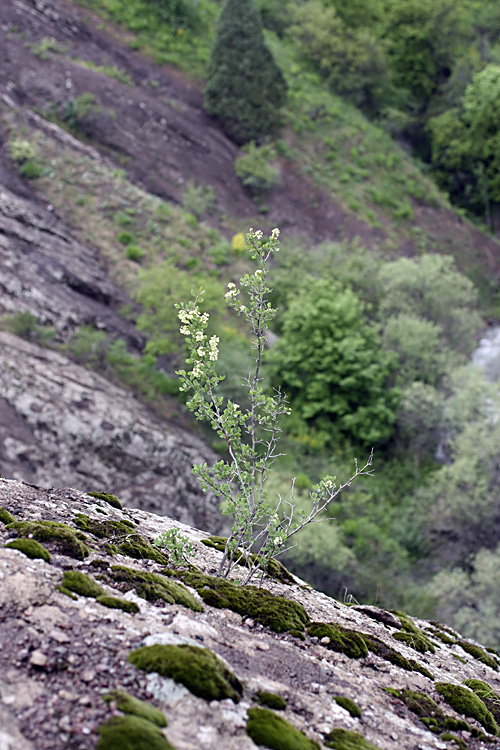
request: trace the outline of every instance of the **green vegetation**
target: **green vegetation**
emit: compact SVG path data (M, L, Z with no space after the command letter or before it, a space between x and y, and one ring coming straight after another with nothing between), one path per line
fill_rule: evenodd
M488 655L482 648L476 645L462 640L458 640L456 645L459 645L468 653L478 660L497 671L499 666L497 661L493 657Z
M203 607L184 586L168 579L163 575L145 572L123 566L112 566L108 574L113 584L124 591L135 590L138 596L149 601L161 601L171 604L179 604L195 611L203 611Z
M312 637L317 637L326 648L346 654L349 658L363 658L368 655L368 649L364 638L357 632L349 629L337 624L316 622L311 624L308 628L308 635Z
M51 559L50 555L46 549L38 542L34 539L15 539L5 544L4 547L18 550L31 559L41 559L49 563Z
M272 750L319 750L319 744L307 738L305 734L296 729L288 722L268 709L262 708L251 708L248 712L247 732L256 745L263 746Z
M122 750L175 750L165 737L158 726L152 722L137 716L130 715L113 717L100 725L98 729L99 739L97 745L97 750L114 750L118 748Z
M404 702L408 709L417 715L422 723L433 733L439 734L446 730L459 731L463 730L468 731L475 737L483 734L472 728L465 721L456 719L445 714L438 704L429 696L425 694L406 689L398 691L389 688L386 690L395 697Z
M228 136L240 145L267 135L277 128L279 121L279 108L284 102L286 94L286 82L269 49L265 43L258 13L253 0L226 0L217 23L216 34L208 68L205 90L205 106L208 112L215 116Z
M258 691L256 695L259 704L268 708L275 710L285 710L287 706L287 701L280 696L273 693L268 692L264 691Z
M91 491L86 493L90 496L102 500L113 507L122 510L122 504L116 496L112 494L99 492L95 492Z
M426 677L432 680L434 679L433 675L424 667L418 661L407 659L394 649L390 647L383 641L373 636L362 635L369 650L387 661L407 671L415 671L420 673Z
M4 508L0 506L0 521L5 525L13 523L16 521L15 517L8 511Z
M114 702L119 710L126 714L134 715L146 720L160 727L167 727L167 721L163 713L149 703L138 699L127 693L119 690L114 690L102 697L106 703Z
M131 602L123 599L111 596L105 595L101 595L96 597L96 602L108 608L113 609L118 609L125 612L132 614L139 612L139 607L135 602Z
M376 750L376 746L366 740L358 733L348 730L340 728L335 728L327 735L326 735L324 743L326 747L333 748L336 750Z
M142 647L131 652L127 659L138 668L147 672L155 672L163 676L168 677L182 684L193 694L206 700L223 700L228 698L232 699L235 703L239 702L242 692L242 686L235 676L227 669L214 653L207 649L187 645L173 646L154 645Z
M87 575L79 571L73 570L65 571L62 582L62 587L67 590L86 597L95 598L106 595L104 591L100 585Z
M447 683L436 683L435 688L454 709L459 713L477 720L485 728L487 732L496 736L499 732L498 727L491 713L486 707L484 703L479 696L467 688Z
M335 696L334 699L336 703L349 712L350 715L354 718L361 718L361 710L355 702L349 698L345 696Z
M96 521L83 514L76 514L74 522L78 528L101 539L105 539L114 547L115 551L136 559L150 559L162 565L167 565L169 561L168 557L159 551L156 547L135 531L136 527L132 522L127 520L115 521L110 520Z
M246 187L256 200L264 198L264 196L280 183L280 171L276 161L277 157L275 150L271 145L256 146L254 142L252 141L242 148L243 154L236 159L234 165L236 174L241 180L242 184Z
M219 608L227 608L245 617L249 617L276 632L297 631L302 634L309 618L303 606L296 602L281 596L277 596L264 589L251 586L242 586L225 579L205 575L201 573L179 571L175 573L188 585L196 589L206 604Z
M79 560L83 560L90 553L86 544L85 545L86 536L65 524L47 521L29 521L15 522L7 524L7 529L16 532L20 538L33 538L40 542L48 542L53 543L59 552Z

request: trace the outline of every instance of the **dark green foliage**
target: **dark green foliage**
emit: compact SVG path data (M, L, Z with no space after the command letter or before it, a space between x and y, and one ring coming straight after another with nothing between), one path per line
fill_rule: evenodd
M125 591L135 589L138 596L151 602L161 600L169 604L179 604L195 611L203 611L203 607L184 586L168 579L162 575L144 572L123 566L113 566L109 574L112 581Z
M215 116L228 136L237 143L243 144L269 134L279 123L279 109L285 100L287 86L283 76L264 40L259 15L252 0L226 0L218 20L216 35L209 66L205 95L205 106L208 112Z
M357 704L349 698L345 696L335 696L334 699L336 703L349 712L352 717L357 718L361 718L361 711Z
M262 705L274 710L285 710L287 706L287 702L280 696L273 693L262 691L257 691L256 697L260 705Z
M226 580L191 572L185 573L181 571L178 574L186 584L196 589L206 604L219 608L227 608L245 617L249 617L276 632L284 632L292 630L303 632L309 618L304 608L298 603L281 596L276 596L264 589L248 586L243 587Z
M434 733L438 734L445 730L459 731L463 730L471 732L475 737L480 733L474 730L464 721L458 720L446 715L435 701L429 696L424 693L415 692L409 689L405 689L400 691L394 690L390 691L393 695L403 701L409 710L416 714L425 726Z
M130 715L126 716L113 717L99 726L98 730L99 738L96 750L175 750L162 733L158 726L140 717Z
M314 622L308 628L308 635L313 637L324 638L330 638L329 643L325 644L328 649L340 652L345 654L351 658L362 658L368 655L368 649L363 636L355 631L334 623L330 623Z
M319 750L319 745L308 738L301 732L295 728L288 722L268 709L262 708L251 708L248 712L247 732L256 745L260 745L273 750Z
M8 548L16 549L20 551L30 559L42 559L49 563L51 558L49 553L40 543L33 539L17 539L6 543L4 546Z
M495 659L487 655L487 653L480 647L474 644L461 640L456 643L464 650L478 660L495 670L498 670L498 664Z
M9 524L13 523L16 521L15 517L4 508L0 506L0 522L1 522L6 525Z
M459 713L477 720L491 734L496 735L500 734L494 718L481 699L473 692L467 688L449 683L436 683L436 689L451 706Z
M16 522L8 524L6 528L17 532L20 537L24 538L31 537L41 542L50 542L54 543L61 553L82 561L89 553L87 546L83 541L86 537L65 524L47 521L26 521L24 522Z
M155 645L142 647L130 653L128 660L138 668L147 672L155 672L163 676L168 677L182 684L196 696L209 700L223 700L229 698L238 703L242 694L242 686L235 676L229 671L213 652L208 649L186 645L174 646Z
M102 500L114 507L121 510L122 508L122 504L116 496L112 494L99 492L88 492L87 494L92 497L94 497Z
M124 713L134 715L144 719L160 727L167 727L167 721L163 713L149 703L138 699L127 693L119 690L115 690L103 696L104 701L108 703L112 702L116 703L118 709Z
M135 614L139 611L139 607L135 602L131 602L126 600L111 596L105 595L100 596L96 597L96 601L103 606L113 609L119 609L123 611L131 614Z
M344 289L330 279L319 279L310 277L301 291L291 299L284 314L281 333L268 358L274 381L282 386L290 401L293 413L309 425L324 432L332 442L349 438L355 443L370 446L391 435L396 416L395 411L399 395L388 387L388 378L395 360L392 354L381 351L378 332L366 323L362 303L351 289Z
M472 690L484 703L493 716L498 725L500 723L500 697L485 681L474 679L467 679L463 683Z
M170 559L135 531L135 525L129 520L114 521L110 520L102 521L94 520L83 514L76 514L74 521L75 525L81 529L101 539L107 539L116 550L135 559L151 559L160 564L167 565Z
M375 746L363 738L361 734L340 728L334 728L325 738L324 743L326 747L333 748L336 750L377 750L376 746Z
M399 641L406 643L409 646L420 653L425 653L428 651L435 653L435 648L428 638L422 633L416 633L403 631L393 634L393 637Z
M416 661L407 659L397 651L389 646L383 641L374 636L370 636L364 635L363 637L369 650L389 662L407 671L415 671L420 673L432 680L434 679L431 673Z
M286 585L292 585L295 581L293 576L281 562L272 558L267 562L266 573L272 578ZM200 541L205 545L212 548L224 553L227 537L212 536ZM246 566L246 560L242 554L234 560L238 565ZM251 555L251 561L255 562L260 559L259 555Z
M105 593L101 586L98 584L91 578L85 574L75 570L69 570L64 573L62 583L62 587L79 595L94 598L105 595Z

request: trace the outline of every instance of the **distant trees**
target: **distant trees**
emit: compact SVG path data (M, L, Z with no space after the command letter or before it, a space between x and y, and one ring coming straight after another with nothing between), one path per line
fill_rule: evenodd
M281 72L264 40L260 19L253 0L226 0L218 20L216 36L211 56L205 93L205 106L208 112L215 116L228 136L240 145L261 138L274 130L279 123L279 109L286 99L287 85Z

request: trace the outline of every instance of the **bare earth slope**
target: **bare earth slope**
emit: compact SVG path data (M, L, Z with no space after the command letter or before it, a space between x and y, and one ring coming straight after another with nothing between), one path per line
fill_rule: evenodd
M203 598L192 588L185 605L159 600L138 580L128 584L123 565L130 574L159 573L157 580L182 583L186 570L175 569L172 577L162 575L165 565L150 559L136 560L117 547L125 537L148 541L174 526L174 521L138 510L122 511L73 489L47 490L13 481L0 480L0 742L4 750L90 750L96 747L99 727L112 716L123 716L116 702L105 703L102 697L112 690L124 691L161 709L169 723L162 731L170 743L153 746L183 750L251 750L256 746L246 731L248 713L260 691L271 692L287 701L287 709L274 711L318 745L288 743L287 748L379 748L383 750L445 750L459 747L474 750L500 747L491 718L479 723L465 706L456 711L442 696L444 686L461 686L467 696L473 693L462 685L465 679L482 680L490 693L500 691L499 656L479 650L452 630L371 607L350 607L316 592L298 580L287 585L268 578L256 596L279 595L285 600L268 599L260 610L248 611L249 590L239 614L214 595L207 597L214 580L206 578ZM232 674L232 698L219 693L204 693L196 679L189 684L190 661L174 679L137 668L127 659L135 649L155 644L203 648L220 658ZM50 563L2 546L27 533L16 523L37 520L67 524L67 531L80 532L84 552L54 540L42 542L51 555ZM103 589L100 593L117 598L136 613L109 608L107 600L96 600L99 590L70 597L56 588L66 572L65 586L74 587L67 577L71 570L86 574ZM221 554L201 543L205 533L183 525L180 530L193 542L198 573L214 574ZM407 689L421 694L420 703L431 697L437 704L425 713L428 722L447 721L452 730L433 732L407 705ZM304 617L291 633L265 619L278 601L281 613L285 606L303 607ZM350 646L336 648L328 636L315 635L311 622L326 622L342 628ZM356 717L335 699L353 700L360 713ZM131 750L146 747L129 738ZM118 750L120 742L98 746ZM340 744L339 736L350 740L353 744ZM359 746L360 736L372 744Z

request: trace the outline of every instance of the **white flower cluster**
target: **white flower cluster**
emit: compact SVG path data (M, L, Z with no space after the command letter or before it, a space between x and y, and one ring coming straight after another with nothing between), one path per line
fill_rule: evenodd
M209 341L209 348L208 355L210 361L216 361L218 357L218 348L219 338L216 336L212 336Z
M274 228L272 231L271 235L272 239L278 239L280 234L280 230L278 228Z
M228 290L225 294L225 298L227 302L230 302L238 295L239 291L234 283L230 282L229 282L227 286L228 286Z
M335 481L335 477L325 477L322 482L323 488L330 492L333 491L336 487Z

